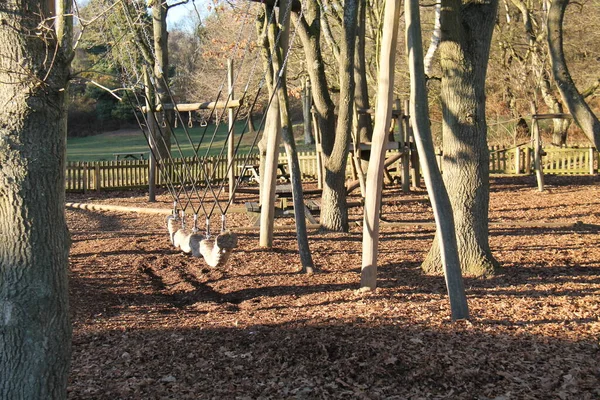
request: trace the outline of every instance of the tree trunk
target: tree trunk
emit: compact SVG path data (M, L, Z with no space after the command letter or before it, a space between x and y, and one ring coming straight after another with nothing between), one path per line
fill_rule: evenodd
M289 116L289 104L287 90L284 59L289 51L288 47L289 29L291 14L288 4L293 0L285 0L280 3L279 21L281 30L280 35L281 41L277 43L277 27L273 22L267 27L269 40L271 47L273 70L279 76L274 79L274 87L279 105L279 112L281 124L281 133L288 160L293 201L297 241L303 272L312 273L314 267L308 241L305 216L305 209L300 167L298 156L296 149L291 120Z
M368 85L366 71L366 56L365 52L366 42L366 0L359 0L359 8L358 29L355 58L355 81L356 83L355 94L356 109L370 109ZM359 113L357 116L357 132L356 137L362 142L367 142L371 141L373 133L373 126L371 116L366 113ZM361 157L364 155L363 159L368 160L369 152L365 151L365 155L361 151ZM366 171L367 164L363 165Z
M485 80L491 39L497 8L497 0L473 2L462 4L460 0L443 0L441 17L442 35L440 50L442 73L441 95L443 116L443 162L444 180L452 205L462 271L470 275L480 276L493 274L498 265L490 251L488 237L489 177L489 157L485 111ZM422 266L427 273L440 273L442 268L437 236Z
M169 56L168 55L168 41L167 22L166 22L168 7L166 2L154 1L152 6L153 35L155 56L154 65L154 75L156 87L156 97L157 105L172 103L168 85ZM174 110L165 110L162 115L158 116L160 124L157 130L153 132L157 146L157 154L160 162L170 159L172 129L174 118Z
M318 130L321 134L321 147L325 173L320 223L325 230L340 231L347 231L348 227L345 180L345 170L347 159L347 152L352 124L352 113L354 88L353 69L354 44L356 29L357 0L346 2L344 9L344 40L341 44L340 71L340 108L337 129L334 112L334 105L329 94L323 59L320 46L320 17L319 6L316 1L310 0L305 3L306 8L302 19L297 20L297 28L304 48L312 90L318 126Z
M562 29L564 13L569 0L553 0L548 16L548 35L547 33L553 75L563 99L575 120L596 148L600 148L600 122L576 88L568 70L564 56Z
M345 176L352 126L355 84L354 77L354 57L356 38L356 25L358 10L358 0L346 0L344 4L343 39L340 44L340 61L339 65L340 89L337 125L334 138L323 135L323 144L325 156L325 185L323 189L321 216L320 224L325 230L339 231L347 231L349 227L346 198Z
M65 399L71 350L71 330L69 316L67 279L69 240L64 211L65 193L66 99L70 60L71 28L69 23L57 26L63 40L57 41L40 19L40 14L49 17L48 2L7 0L0 8L0 81L0 201L0 383L0 399ZM57 11L61 15L70 14L70 2L60 2ZM48 58L48 52L55 53L56 57Z
M410 100L410 110L409 114L414 128L415 144L421 156L423 174L431 202L437 228L441 259L451 307L451 316L453 320L469 318L469 311L462 278L452 210L449 197L443 182L442 176L437 164L432 135L430 126L425 74L424 58L421 45L422 41L418 0L405 0L406 39L411 83Z

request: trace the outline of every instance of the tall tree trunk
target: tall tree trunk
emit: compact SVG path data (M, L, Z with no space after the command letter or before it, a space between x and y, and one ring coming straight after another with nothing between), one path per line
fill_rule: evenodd
M345 174L352 127L352 122L354 107L354 93L355 89L354 72L354 57L356 38L356 25L358 10L358 0L346 0L344 4L343 33L343 39L340 44L340 58L339 63L340 91L338 109L338 116L335 137L327 137L323 134L323 144L325 156L325 183L322 196L321 225L324 229L336 231L347 231L349 227L346 198Z
M430 125L426 85L424 59L421 45L422 41L418 0L405 0L406 41L411 83L410 98L410 110L409 114L414 128L415 143L421 157L423 174L431 201L437 229L439 242L441 259L451 307L451 316L453 320L469 318L468 306L461 271L451 205L436 159Z
M355 57L355 100L357 109L370 109L368 85L366 67L366 0L359 0L359 9L357 33L357 39ZM357 115L357 138L361 141L367 142L371 141L373 133L373 126L371 116L365 113ZM365 159L368 161L368 157Z
M553 74L563 100L577 123L582 129L588 138L596 148L600 148L600 122L591 110L581 94L577 90L568 70L564 56L562 28L565 9L570 0L553 0L548 16L548 34L549 48Z
M66 104L66 97L71 55L71 25L62 21L56 26L63 37L58 39L40 19L40 14L49 18L49 2L5 0L0 11L0 86L0 206L0 399L65 399L70 358L71 330L69 316L67 279L69 240L64 211L65 193ZM70 2L59 2L57 9L59 15L70 14Z
M153 36L155 56L154 63L154 72L156 96L157 105L171 103L168 84L169 79L168 75L169 65L167 19L168 6L166 2L154 1L152 5ZM161 116L157 115L161 123L157 130L153 132L157 146L157 152L159 156L159 162L170 158L172 129L174 119L174 110L165 110Z
M321 224L325 229L340 231L347 230L347 207L345 199L345 167L346 159L343 160L344 170L340 173L341 166L330 160L335 160L334 145L341 139L336 136L335 106L330 96L325 71L325 64L321 52L320 41L321 37L320 24L320 11L319 6L315 0L308 0L305 4L305 11L302 18L297 19L296 24L305 53L307 69L310 78L318 128L322 135L321 148L326 171L322 201ZM349 141L349 130L348 137L345 142L345 150ZM344 73L351 74L351 70Z
M312 273L314 267L308 241L305 217L305 209L301 176L300 165L294 139L291 120L289 116L289 104L287 90L284 59L288 53L289 28L291 15L291 0L285 0L280 3L279 25L280 33L276 24L272 22L266 27L268 34L268 39L272 60L272 68L267 71L274 71L273 87L279 107L279 113L281 124L281 133L288 160L288 166L290 173L296 230L299 253L303 272ZM268 189L263 186L263 193ZM267 159L270 154L267 149ZM280 42L275 38L280 37Z
M464 273L477 276L493 274L498 264L491 254L488 237L489 177L489 153L487 145L487 131L485 111L485 80L491 39L497 8L497 0L482 0L463 4L460 0L443 0L441 19L442 35L440 49L442 76L441 94L443 117L443 163L444 179L453 209L461 268ZM437 236L422 266L425 271L439 273L442 269Z

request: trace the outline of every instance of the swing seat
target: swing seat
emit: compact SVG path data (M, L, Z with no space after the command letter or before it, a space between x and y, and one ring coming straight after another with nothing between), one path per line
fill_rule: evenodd
M204 236L196 233L185 234L185 232L181 236L181 240L178 244L180 249L186 254L190 254L194 257L201 258L201 253L200 251L201 247L201 243L204 239Z
M166 217L166 222L170 240L171 244L175 245L174 238L175 234L177 231L179 227L178 226L179 219L175 216L174 215L170 215Z
M215 238L214 242L208 239L205 239L200 242L200 252L209 266L214 267L222 267L228 260L233 248L237 247L237 236L228 231L224 231Z

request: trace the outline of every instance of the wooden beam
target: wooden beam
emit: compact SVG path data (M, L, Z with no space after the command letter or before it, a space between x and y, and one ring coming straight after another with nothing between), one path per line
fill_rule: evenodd
M558 118L567 119L571 119L573 118L571 114L561 113L551 113L549 114L534 114L532 115L532 119L540 120L541 119L560 119Z
M268 6L273 7L278 6L279 3L274 0L248 0L250 1L264 4ZM300 12L302 8L302 3L298 0L292 0L291 6L291 10L294 12Z
M186 112L206 109L210 110L213 109L217 109L234 108L239 107L243 102L239 100L230 100L228 101L209 102L193 103L171 104L161 104L157 105L155 111L158 112L165 110L175 110L181 112ZM142 110L143 112L147 112L147 107L143 105Z

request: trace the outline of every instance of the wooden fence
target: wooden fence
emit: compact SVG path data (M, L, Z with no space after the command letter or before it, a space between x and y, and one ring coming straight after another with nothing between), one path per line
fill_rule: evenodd
M85 162L68 162L66 173L66 191L78 192L136 188L148 187L148 160L117 160L115 161ZM157 185L165 185L171 183L175 185L195 183L203 184L208 179L213 183L221 182L227 176L227 161L216 157L207 157L202 163L192 158L178 159L166 163L157 174ZM594 148L546 148L542 161L545 174L596 174L599 167L599 154ZM490 174L528 174L532 172L532 163L533 150L529 147L507 148L496 146L490 148ZM317 174L316 152L299 152L300 168L304 179L315 178ZM233 166L236 176L244 164L258 164L259 159L257 154L236 157ZM286 154L280 154L279 163L287 162ZM352 174L350 161L346 172L349 178ZM397 175L392 171L392 176Z

